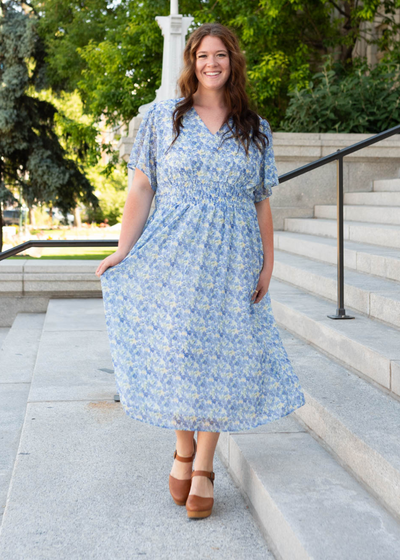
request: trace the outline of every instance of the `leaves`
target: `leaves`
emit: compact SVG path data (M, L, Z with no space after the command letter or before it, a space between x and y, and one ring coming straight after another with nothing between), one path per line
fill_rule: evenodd
M36 45L41 44L36 32L36 19L33 14L27 15L14 7L12 3L8 3L0 29L0 49L1 55L0 78L0 179L2 199L10 198L12 186L22 187L22 196L29 205L44 203L57 206L65 213L75 208L79 200L95 206L99 203L92 187L79 166L76 160L69 158L56 133L57 109L48 100L39 98L33 94L33 86L37 76L35 72L35 54L39 52ZM83 134L78 125L69 122L64 124L64 130L70 129L69 136Z
M400 123L400 98L399 94L400 66L398 62L387 57L374 67L370 67L365 59L354 59L354 67L349 71L339 62L333 63L332 57L326 57L322 72L316 73L313 77L308 88L297 89L289 93L291 100L284 120L281 124L281 129L290 132L300 132L304 131L325 133L332 132L355 133L379 133Z

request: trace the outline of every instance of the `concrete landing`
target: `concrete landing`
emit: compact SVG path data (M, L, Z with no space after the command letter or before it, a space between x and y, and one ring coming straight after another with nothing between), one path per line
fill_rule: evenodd
M25 420L0 533L0 559L5 560L30 560L133 559L145 557L154 560L186 559L273 560L263 536L239 490L217 457L214 464L215 478L215 505L211 517L203 520L188 520L185 507L176 506L169 493L168 482L175 446L175 432L134 421L126 415L120 403L112 401L116 390L107 344L102 300L51 300L43 329Z

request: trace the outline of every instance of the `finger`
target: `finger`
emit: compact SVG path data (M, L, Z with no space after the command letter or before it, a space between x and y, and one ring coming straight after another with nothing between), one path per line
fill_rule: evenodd
M260 288L260 290L257 294L257 296L254 302L255 303L259 303L262 299L264 295L263 291Z
M251 297L251 301L254 303L256 298L259 293L259 288L257 288L253 293Z

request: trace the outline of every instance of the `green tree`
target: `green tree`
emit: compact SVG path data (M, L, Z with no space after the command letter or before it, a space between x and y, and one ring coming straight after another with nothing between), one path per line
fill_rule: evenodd
M289 100L289 92L306 87L312 75L321 69L324 55L332 53L346 66L351 67L354 47L358 38L362 36L371 41L362 24L380 15L386 30L376 42L381 50L388 50L396 46L395 35L400 28L395 19L395 10L400 4L400 0L364 0L361 6L357 0L232 0L225 2L214 0L180 0L179 11L184 15L192 15L194 19L193 28L205 22L216 21L229 26L237 33L248 62L249 94L261 113L269 118L273 127L277 127L285 115ZM156 15L168 15L170 2L157 0L123 0L112 4L99 0L33 0L33 5L40 15L40 32L48 50L47 63L51 69L50 80L53 85L74 88L78 87L85 103L86 111L98 118L105 113L109 124L129 120L137 113L139 106L152 100L161 81L162 41L161 31L154 19Z
M0 21L0 184L3 200L10 197L13 188L20 190L28 206L44 203L50 206L57 206L64 213L73 210L79 200L89 205L98 206L98 200L93 191L93 187L83 173L77 162L68 157L55 131L55 119L58 112L51 103L28 94L29 88L35 87L41 80L41 65L43 49L36 30L37 19L31 14L25 14L15 2L2 2L0 6L2 14ZM0 228L0 250L2 247L2 228Z

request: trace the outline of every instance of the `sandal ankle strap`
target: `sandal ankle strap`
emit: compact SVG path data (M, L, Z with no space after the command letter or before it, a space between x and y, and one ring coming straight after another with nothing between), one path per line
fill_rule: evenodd
M196 454L197 446L196 441L197 440L193 439L194 445L194 451L192 456L190 457L183 457L179 455L178 454L176 450L175 451L173 457L173 458L178 460L182 462L193 462L194 459Z
M194 470L191 475L191 477L196 476L205 476L211 480L212 484L214 484L215 474L214 472L199 470Z

